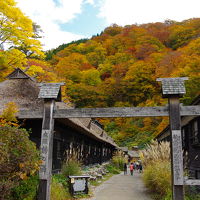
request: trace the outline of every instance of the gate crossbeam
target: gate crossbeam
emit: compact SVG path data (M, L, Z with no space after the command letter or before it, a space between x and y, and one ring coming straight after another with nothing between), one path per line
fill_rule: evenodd
M106 117L110 118L117 117L156 117L169 116L169 110L168 106L161 106L159 107L121 107L99 108L87 108L63 109L55 110L53 116L54 119L65 118L101 118ZM41 110L30 111L28 110L20 110L18 114L18 118L21 119L33 119L38 118L42 119L43 115L43 111ZM200 106L196 105L198 106L180 106L180 115L183 116L200 116Z

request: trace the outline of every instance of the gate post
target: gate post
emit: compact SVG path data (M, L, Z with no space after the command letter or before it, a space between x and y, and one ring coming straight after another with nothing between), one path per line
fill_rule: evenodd
M61 91L60 86L64 84L61 83L48 83L44 84L41 84L39 93L38 98L40 98L44 100L44 109L42 126L41 137L41 143L40 147L42 164L41 164L39 172L39 181L38 196L38 200L50 200L50 188L51 184L52 162L53 143L54 127L54 121L53 114L55 106L55 101L61 101Z
M180 110L180 106L179 97L186 93L184 84L184 80L188 80L188 78L183 77L185 78L161 78L156 80L162 82L162 93L164 98L168 97L169 109L170 133L170 138L171 142L170 146L171 150L171 164L172 184L172 188L173 200L184 200L184 188L183 167L183 161L182 144L181 125Z
M38 199L41 200L50 200L50 187L51 181L52 161L53 141L54 122L53 115L53 113L55 102L54 100L50 100L48 101L44 101L44 113L42 126L41 141L41 147L40 145L41 153L41 158L43 162L41 166L40 165L39 178L39 184Z
M183 176L183 162L182 143L181 128L180 109L179 98L174 97L168 99L169 103L169 114L170 126L171 146L171 166L173 189L172 187L173 200L183 200L184 198Z

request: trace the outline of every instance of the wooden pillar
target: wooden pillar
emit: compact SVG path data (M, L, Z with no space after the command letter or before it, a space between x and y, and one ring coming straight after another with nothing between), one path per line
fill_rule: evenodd
M183 162L182 143L181 128L180 109L179 98L177 97L170 97L169 100L169 114L170 122L171 142L171 154L172 180L172 184L173 200L184 200L184 196L183 177Z
M184 81L189 79L186 77L180 77L176 78L160 78L156 80L162 82L162 93L164 98L168 98L169 106L169 112L171 143L171 158L172 186L173 200L184 200L184 192L183 163L182 143L181 128L180 107L179 98L183 96L186 92Z
M103 144L100 144L100 164L104 163L103 162Z
M51 99L53 100L45 100L44 103L44 111L42 127L41 140L41 158L43 162L41 166L40 165L39 178L39 183L38 200L50 200L50 184L51 180L52 162L53 140L54 123L53 114L55 104L55 100Z

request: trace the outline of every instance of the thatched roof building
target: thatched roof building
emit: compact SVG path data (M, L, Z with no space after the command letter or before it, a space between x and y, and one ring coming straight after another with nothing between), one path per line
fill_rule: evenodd
M0 83L0 114L5 108L7 103L14 102L17 106L20 112L21 110L29 112L34 111L38 111L43 112L44 100L38 97L41 88L41 84L37 83L34 79L29 76L20 69L18 68L12 73L7 77L8 79ZM57 128L59 131L61 126L63 127L62 134L68 135L68 129L72 130L72 132L76 132L77 137L87 137L90 142L95 141L102 145L111 147L113 149L117 147L117 146L110 136L108 136L106 132L91 119L89 118L67 118L63 119L57 119L55 124L59 124ZM70 109L69 105L68 105L63 102L56 102L56 109ZM41 130L41 125L42 119L33 119L29 118L26 120L30 122L31 125L33 121L39 121L37 125ZM40 133L34 133L38 136ZM34 132L35 127L33 127L33 132ZM38 128L37 132L40 130ZM68 143L67 137L66 140ZM55 129L56 132L56 126Z

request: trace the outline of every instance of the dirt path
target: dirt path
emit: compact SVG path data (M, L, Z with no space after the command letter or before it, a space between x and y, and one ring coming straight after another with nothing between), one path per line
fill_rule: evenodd
M101 185L95 188L94 195L95 196L89 199L92 200L152 200L149 196L143 183L141 179L141 174L135 171L132 177L129 173L129 175L124 175L122 174L116 175L111 178L107 181L105 182Z

